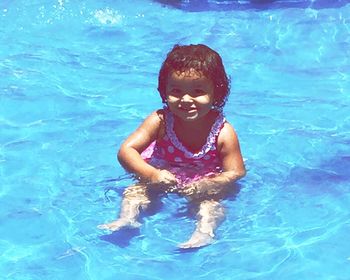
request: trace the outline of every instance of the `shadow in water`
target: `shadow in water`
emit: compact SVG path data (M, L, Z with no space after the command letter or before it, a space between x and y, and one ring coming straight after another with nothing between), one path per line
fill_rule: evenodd
M207 246L205 246L194 248L185 248L187 249L181 248L176 248L174 251L175 254L182 254L195 253L204 248L210 245L209 243Z
M342 7L350 3L350 0L252 0L240 1L236 0L226 1L195 0L194 0L154 0L154 1L170 7L187 11L192 12L210 11L239 10L250 10L248 9L257 10L276 9L289 8L310 8L314 9L337 8Z
M113 244L123 248L129 246L130 242L131 239L139 235L140 235L140 229L136 228L124 228L110 234L103 235L99 237L101 240L106 241Z
M286 183L296 185L307 185L309 189L313 189L319 191L323 191L326 189L330 191L335 192L339 191L345 183L350 183L350 156L346 155L342 155L334 157L322 162L322 163L315 167L296 167L292 169ZM333 187L336 185L337 187Z

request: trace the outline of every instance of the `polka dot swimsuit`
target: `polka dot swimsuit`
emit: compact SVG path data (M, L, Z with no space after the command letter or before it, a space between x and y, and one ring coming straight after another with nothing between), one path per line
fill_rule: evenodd
M179 140L174 130L174 116L169 110L165 109L164 111L165 123L165 134L162 138L155 141L141 154L142 158L155 167L168 170L174 174L181 185L195 181L205 176L213 175L221 171L221 165L217 150L217 142L218 136L225 122L224 116L220 112L218 115L207 138L206 142L199 152L195 153L190 152Z

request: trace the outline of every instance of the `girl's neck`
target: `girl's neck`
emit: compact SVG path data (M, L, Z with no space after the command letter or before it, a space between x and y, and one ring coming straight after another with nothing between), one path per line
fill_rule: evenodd
M173 128L176 135L179 140L188 150L192 152L196 152L200 151L202 147L206 144L207 139L218 114L214 111L210 111L206 116L194 121L184 121L174 116L174 126Z

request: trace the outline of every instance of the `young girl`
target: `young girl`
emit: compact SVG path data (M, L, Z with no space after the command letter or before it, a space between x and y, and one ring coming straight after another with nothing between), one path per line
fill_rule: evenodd
M197 225L194 232L188 241L179 245L180 248L191 248L205 246L212 242L214 237L214 231L224 216L223 208L219 202L225 192L234 187L233 182L245 176L245 169L237 136L233 128L225 119L222 113L222 109L227 99L229 92L229 82L221 58L218 53L202 44L196 45L175 46L168 54L160 70L158 84L158 90L165 106L149 115L136 131L131 134L122 145L118 154L118 158L123 167L137 176L139 183L126 189L124 193L119 216L116 220L98 227L114 231L126 226L133 227L141 226L137 220L141 209L146 209L150 203L150 192L172 192L185 197L190 201L198 204Z

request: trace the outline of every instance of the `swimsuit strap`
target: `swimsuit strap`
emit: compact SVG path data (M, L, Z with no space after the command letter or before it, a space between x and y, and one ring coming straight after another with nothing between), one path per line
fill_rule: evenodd
M165 112L166 133L170 140L173 145L178 149L184 153L185 157L190 158L199 159L206 155L210 150L216 150L216 141L219 134L226 120L224 116L220 111L212 127L205 143L199 152L195 153L188 151L186 147L181 143L176 134L174 130L174 115L169 111L171 110L166 109Z

